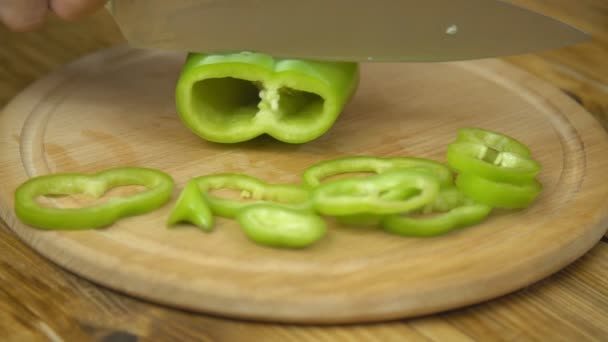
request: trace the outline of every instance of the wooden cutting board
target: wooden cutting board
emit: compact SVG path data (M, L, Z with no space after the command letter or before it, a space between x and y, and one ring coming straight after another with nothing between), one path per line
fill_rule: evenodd
M0 209L3 219L26 243L57 264L95 282L146 299L184 308L227 316L290 322L315 323L375 321L437 312L487 300L514 291L563 268L590 249L601 238L608 225L608 138L597 122L578 105L556 89L515 68L497 60L433 64L364 64L360 89L330 132L316 141L301 145L288 145L265 138L230 146L203 142L182 125L174 108L173 87L185 56L173 53L141 51L119 46L82 59L33 84L13 100L0 114ZM443 161L447 145L455 136L458 127L475 126L501 131L525 142L545 168L539 176L545 190L532 207L521 211L497 211L483 224L435 238L418 239L393 236L376 229L332 226L324 239L310 249L294 251L265 248L249 242L233 221L220 219L214 232L207 234L187 225L168 231L163 222L182 187L190 177L215 172L244 172L272 182L298 182L301 170L315 162L345 155L416 156ZM13 214L13 190L29 177L54 172L92 172L128 164L163 169L176 178L177 186L173 200L161 209L147 215L125 219L106 229L80 232L43 232L22 225Z

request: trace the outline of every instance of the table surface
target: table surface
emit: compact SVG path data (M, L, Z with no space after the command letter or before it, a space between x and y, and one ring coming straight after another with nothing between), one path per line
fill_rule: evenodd
M16 238L4 223L0 221L0 335L11 341L117 341L158 340L235 341L246 340L285 341L363 340L380 341L562 340L575 341L605 339L608 334L608 237L604 237L591 251L567 268L533 285L509 295L484 303L458 310L420 318L364 325L336 326L303 326L240 321L172 309L129 297L98 286L61 269L43 258ZM593 40L582 45L535 54L505 58L508 62L518 66L557 86L581 104L608 130L608 2L604 0L518 0L513 2L562 20L592 34ZM71 23L64 23L52 18L40 31L17 34L0 27L0 108L27 85L54 69L87 53L122 42L123 38L110 17L103 11L86 19Z

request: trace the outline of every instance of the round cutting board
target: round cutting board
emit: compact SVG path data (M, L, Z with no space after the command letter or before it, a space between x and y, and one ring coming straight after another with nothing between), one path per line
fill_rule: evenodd
M23 240L52 261L94 282L146 299L183 308L234 317L291 322L318 323L375 321L437 312L487 300L515 290L556 272L589 250L602 236L608 224L608 138L597 122L578 105L556 89L515 68L497 60L431 64L363 64L361 86L333 128L318 140L302 145L289 145L266 138L228 146L203 141L182 125L175 110L173 91L185 55L117 47L86 57L33 84L13 100L0 114L0 208L3 219ZM271 182L298 182L302 170L315 162L346 155L415 156L445 161L446 145L453 140L459 127L475 126L504 132L527 143L544 168L539 178L545 188L540 197L528 210L495 212L485 223L435 238L405 238L387 234L377 229L331 225L326 237L310 248L296 251L266 248L250 243L234 222L220 218L213 232L206 234L189 225L167 230L164 220L184 184L190 177L217 172L243 172ZM120 221L106 229L80 232L38 231L18 222L13 212L13 190L29 177L55 172L95 172L106 168L130 165L162 169L175 177L177 185L172 201L158 211Z

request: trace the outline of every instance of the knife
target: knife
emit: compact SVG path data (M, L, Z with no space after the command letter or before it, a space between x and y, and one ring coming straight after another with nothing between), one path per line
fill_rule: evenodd
M222 53L242 51L251 51L269 54L277 57L343 61L414 62L436 62L485 58L521 54L581 43L590 38L587 34L552 18L498 0L173 0L112 0L107 6L127 40L135 47L210 53Z

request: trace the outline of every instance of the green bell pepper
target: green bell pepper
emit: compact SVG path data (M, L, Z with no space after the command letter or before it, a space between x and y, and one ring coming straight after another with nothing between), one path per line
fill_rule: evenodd
M495 207L513 209L528 207L537 197L542 190L542 186L536 179L514 183L499 182L484 178L471 174L463 174L458 175L456 179L456 186L467 196L479 203Z
M309 246L323 237L326 231L326 222L319 216L310 212L304 212L273 204L264 203L250 205L239 212L236 218L247 236L253 241L260 244L274 247L301 248Z
M412 168L413 169L396 169L365 178L352 178L336 180L325 183L313 189L312 199L315 210L323 215L339 216L363 214L383 215L400 213L418 209L432 202L439 192L440 185L435 177L426 172Z
M422 212L422 216L389 215L381 219L381 225L384 230L391 233L404 236L423 237L437 236L451 231L455 229L467 227L478 223L482 221L490 214L492 207L487 205L476 203L468 199L455 187L443 188L433 203Z
M190 54L183 68L176 87L176 103L178 112L185 125L202 138L210 141L222 143L235 143L252 139L265 133L278 140L289 143L304 143L317 138L326 132L333 125L343 108L355 93L359 80L359 68L357 63L337 62L323 62L289 59L276 59L264 54L243 52L234 54L218 55Z
M463 128L458 130L456 141L459 142L469 142L484 145L499 152L509 152L517 154L524 157L531 157L531 152L525 144L510 136L486 129L471 127Z
M205 231L211 231L214 224L214 219L213 214L196 181L190 180L186 185L182 191L167 220L167 225L171 226L180 223L190 222Z
M453 184L453 175L449 168L438 162L428 159L409 157L386 157L350 156L327 160L317 163L307 168L304 172L302 176L303 183L310 187L315 187L321 184L324 178L343 174L361 172L371 172L377 174L390 170L404 168L402 169L413 168L427 169L431 174L435 175L442 186Z
M449 166L460 173L469 173L493 180L512 182L527 181L535 178L541 170L541 165L536 161L525 156L514 152L497 150L482 143L462 142L455 142L448 145L447 158Z
M429 159L410 157L380 157L358 156L347 156L323 161L315 164L307 168L302 175L302 180L304 184L312 188L319 186L325 178L342 174L362 172L371 172L375 174L380 174L387 171L397 169L407 169L414 168L422 171L423 170L436 177L442 187L453 184L453 175L449 168L438 162ZM342 224L355 225L378 225L381 219L381 215L366 214L345 215L335 216L336 220ZM381 195L385 200L392 196L395 198L405 198L412 194L416 190L410 189L402 190L396 189L392 189Z
M157 170L135 167L123 167L110 169L94 174L59 173L31 178L18 187L15 192L15 211L18 218L23 222L34 227L42 229L77 230L98 228L107 226L124 217L146 213L160 207L170 199L174 184L173 179L167 174ZM36 201L39 196L50 196L83 194L98 198L111 188L130 185L140 185L148 189L127 197L114 197L101 204L77 208L63 208L43 206Z
M205 201L213 213L219 216L230 218L235 218L238 213L253 203L268 202L273 202L295 210L306 211L312 211L310 199L310 192L301 186L284 184L269 184L254 177L243 174L229 173L223 173L219 174L211 174L193 178L190 182L195 183L202 193ZM240 200L222 198L212 195L210 190L231 189L241 191Z

